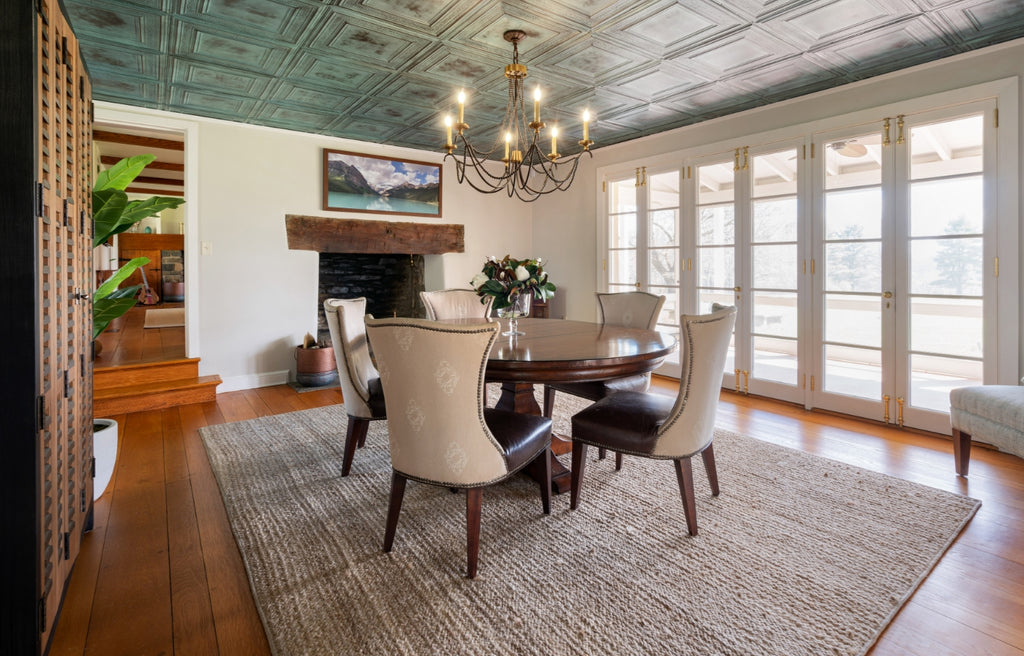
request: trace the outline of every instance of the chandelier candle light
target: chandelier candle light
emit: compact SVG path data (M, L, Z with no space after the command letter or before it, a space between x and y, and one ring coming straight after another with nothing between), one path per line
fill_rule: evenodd
M591 116L588 110L583 112L583 138L578 143L582 150L573 155L564 155L558 152L557 143L559 131L556 125L551 127L551 153L544 154L538 141L545 126L540 113L541 90L539 86L535 87L533 95L533 118L529 123L524 104L526 67L518 61L518 43L527 36L523 30L509 30L504 33L504 39L513 44L513 63L505 66L505 75L508 80L508 99L504 117L496 140L490 150L479 150L466 138L469 126L465 121L465 91L458 92L458 121L453 124L450 114L444 120L446 132L445 159L450 157L455 161L457 178L460 183L466 182L475 189L484 193L506 192L509 197L515 196L528 202L553 191L568 189L575 177L581 156L586 153L592 157L590 149L594 142L589 139L589 124ZM488 169L488 161L495 157L504 144L503 171L492 163L493 171Z

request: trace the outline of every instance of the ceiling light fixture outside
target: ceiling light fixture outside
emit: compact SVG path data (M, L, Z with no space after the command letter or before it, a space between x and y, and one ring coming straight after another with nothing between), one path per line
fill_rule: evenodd
M863 157L867 152L867 147L861 144L856 143L852 140L850 141L841 141L830 144L834 151L843 156L853 158Z
M591 116L586 110L583 114L583 138L577 142L582 149L573 155L564 155L557 151L558 131L557 126L551 126L551 152L545 154L537 143L546 124L540 119L540 87L535 88L532 120L526 115L524 96L527 67L519 63L518 44L527 36L523 30L509 30L504 33L504 39L513 44L513 63L505 66L505 75L508 80L508 101L498 137L488 151L478 150L467 138L469 126L465 121L465 92L458 93L458 121L454 123L449 115L445 117L446 132L445 159L452 158L456 166L457 179L484 193L506 192L509 197L515 196L528 202L553 191L568 189L575 177L581 156L585 153L592 157L590 147L595 143L588 138ZM501 171L494 161L503 147L504 156L499 160L505 165ZM453 127L455 131L454 142L452 136Z

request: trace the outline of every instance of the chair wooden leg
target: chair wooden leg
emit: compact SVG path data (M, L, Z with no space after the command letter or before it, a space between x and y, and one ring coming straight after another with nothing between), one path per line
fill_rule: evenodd
M480 531L482 496L482 488L467 488L466 506L467 520L467 578L475 578L477 571Z
M383 552L390 552L392 548L401 506L402 504L407 479L397 471L393 471L391 492L387 518Z
M555 397L555 390L549 386L545 386L544 389L543 412L543 416L550 419L552 416Z
M679 487L682 498L688 531L691 536L695 536L698 532L697 525L695 500L693 484L692 464L690 457L685 457L674 461L677 477Z
M348 476L354 456L357 445L361 445L365 440L369 424L369 420L348 415L348 424L344 448L343 463L341 476Z
M621 470L623 457L621 452L617 452L616 454L616 458L615 469L617 471Z
M719 486L713 448L713 443L709 443L702 453L702 458L709 481L710 486L713 496L719 496Z
M545 515L549 515L551 506L551 461L553 457L550 448L545 448L543 452L537 458L542 462L542 467L538 467L540 474L540 483L539 481L543 510Z
M965 477L968 475L972 440L971 435L963 432L957 429L953 429L952 434L955 465L955 470L958 475Z
M571 483L571 489L570 508L574 510L577 506L586 459L587 445L577 440L573 440L572 444Z
M606 448L602 447L598 447L598 459L603 461L606 457Z

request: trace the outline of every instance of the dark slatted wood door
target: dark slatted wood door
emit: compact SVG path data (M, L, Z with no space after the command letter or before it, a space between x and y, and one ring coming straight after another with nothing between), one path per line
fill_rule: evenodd
M0 600L0 654L44 653L48 646L68 578L92 517L92 378L91 351L92 229L91 206L92 163L91 90L75 37L57 0L3 1L4 24L0 46L0 131L5 137L5 152L0 164L0 301L6 318L0 324L0 375L5 393L0 399L0 442L8 474L0 478L3 538L0 542L0 578L5 584Z

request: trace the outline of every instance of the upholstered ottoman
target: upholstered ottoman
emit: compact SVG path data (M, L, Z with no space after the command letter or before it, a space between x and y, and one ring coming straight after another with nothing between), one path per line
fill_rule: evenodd
M954 445L955 469L959 475L967 477L972 439L992 445L1005 452L1024 457L1024 386L1008 385L986 385L958 388L950 391L952 433Z

